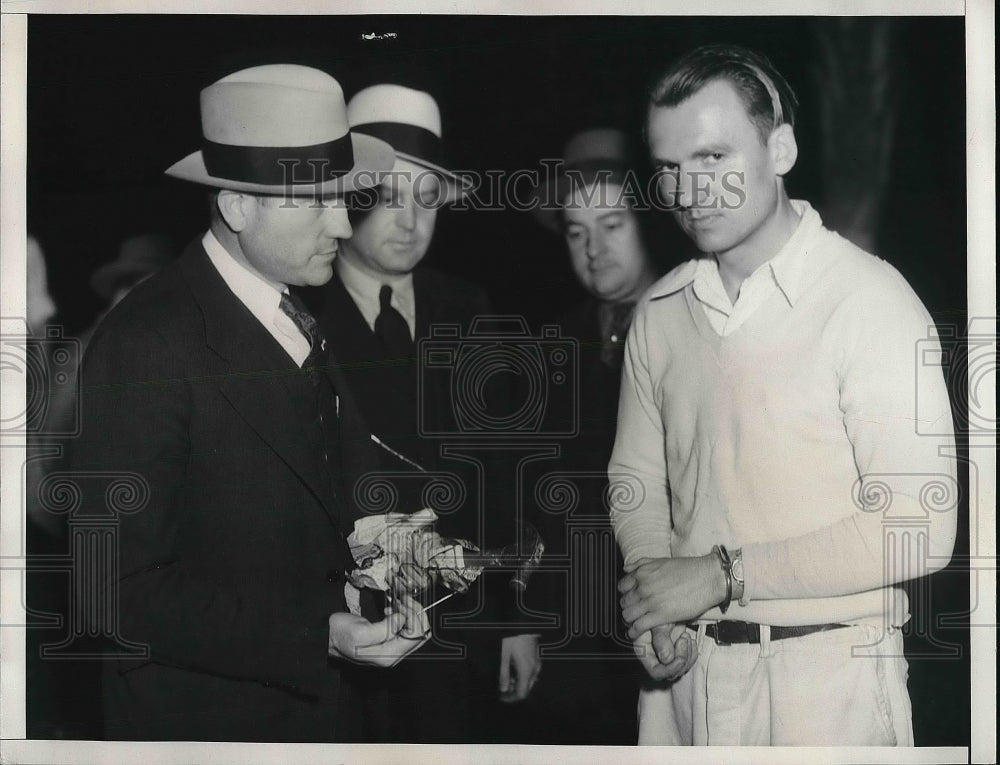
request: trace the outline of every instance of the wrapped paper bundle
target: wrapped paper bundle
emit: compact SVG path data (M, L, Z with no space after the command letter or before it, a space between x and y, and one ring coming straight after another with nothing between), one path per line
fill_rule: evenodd
M523 589L530 575L539 563L544 547L535 529L529 525L524 527L519 543L494 550L479 551L476 546L465 540L442 537L432 528L438 517L432 509L426 508L414 514L391 513L358 519L348 541L352 555L357 566L348 576L349 583L356 589L374 589L393 594L408 593L415 596L424 591L434 580L453 592L464 593L486 567L507 567L516 569L511 585ZM348 602L356 613L357 594L348 592Z
M406 591L414 595L428 587L432 579L436 579L450 589L464 593L482 572L482 566L466 565L465 550L474 551L476 547L467 541L441 537L432 527L438 516L429 508L413 514L391 513L358 519L348 542L357 567L349 576L350 582L360 589L366 588L384 591Z

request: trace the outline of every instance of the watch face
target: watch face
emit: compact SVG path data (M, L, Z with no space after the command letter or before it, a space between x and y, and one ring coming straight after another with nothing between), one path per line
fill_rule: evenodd
M732 560L731 567L731 573L733 578L737 581L741 583L744 581L743 566L742 556L737 556Z

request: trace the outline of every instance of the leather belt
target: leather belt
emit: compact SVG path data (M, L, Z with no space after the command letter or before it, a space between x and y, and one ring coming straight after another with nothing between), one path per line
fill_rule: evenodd
M723 646L735 644L760 644L760 624L740 621L723 620L706 626L706 635L714 640L718 645ZM770 626L770 640L778 640L809 635L814 633L844 628L849 625L837 623L796 626ZM690 629L697 631L700 625L690 623L685 625Z

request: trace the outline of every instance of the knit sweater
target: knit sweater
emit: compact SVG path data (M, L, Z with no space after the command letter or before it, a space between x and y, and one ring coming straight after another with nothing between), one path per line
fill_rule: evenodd
M949 561L955 537L958 496L951 415L934 322L898 271L824 228L818 214L805 202L795 202L802 221L784 248L747 279L734 306L719 305L715 260L688 262L658 281L640 304L627 342L616 442L608 473L629 490L613 491L612 521L628 567L643 558L705 555L716 543L743 549L747 606L734 604L725 617L774 625L795 625L831 622L901 624L908 618L908 603L897 583L942 568ZM716 607L701 616L706 620L724 618Z

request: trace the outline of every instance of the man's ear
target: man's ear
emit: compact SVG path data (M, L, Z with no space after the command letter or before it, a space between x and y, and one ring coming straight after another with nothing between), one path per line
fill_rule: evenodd
M247 226L248 216L252 212L247 207L253 202L248 195L228 190L222 190L217 194L216 203L219 213L229 229L238 234Z
M769 139L769 149L777 176L784 176L793 168L797 159L798 150L793 127L789 124L785 123L774 129Z

